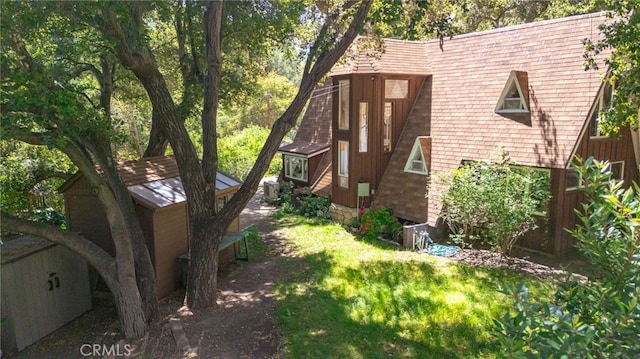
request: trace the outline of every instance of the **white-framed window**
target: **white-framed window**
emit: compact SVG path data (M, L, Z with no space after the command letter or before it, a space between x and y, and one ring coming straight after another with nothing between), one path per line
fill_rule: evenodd
M602 92L598 96L591 111L589 119L589 134L591 138L603 138L607 137L601 134L599 123L601 120L601 114L606 111L610 109L613 100L614 92L614 88L607 82L604 86Z
M404 99L408 98L408 92L409 80L387 79L385 82L385 98L390 99Z
M581 174L572 168L567 171L566 186L566 191L575 190L584 187L584 180ZM611 173L610 181L611 180L618 182L624 181L624 171L625 161L614 161L609 163L608 169Z
M623 181L624 177L624 168L625 162L623 161L617 161L613 162L609 162L609 170L611 173L611 180L615 180L615 181L619 182Z
M360 102L359 105L359 152L364 153L362 152L367 152L368 148L368 102Z
M306 157L290 155L284 154L284 174L286 178L298 180L307 182L308 178L308 161Z
M383 121L383 152L391 152L392 146L391 140L392 140L391 133L392 135L393 106L392 102L385 102L384 106Z
M528 113L529 111L527 101L523 95L523 91L515 71L512 71L506 84L502 92L495 110L498 113Z
M428 170L427 168L421 143L419 138L416 138L411 152L407 161L405 165L404 172L412 173L424 175L428 175Z
M584 187L584 180L579 172L572 168L571 168L567 170L566 177L566 191L569 191L578 189Z
M349 141L338 141L338 183L339 187L345 188L349 187Z
M349 113L350 109L349 105L350 91L350 80L340 80L338 90L338 99L339 97L338 106L338 129L343 130L349 130Z

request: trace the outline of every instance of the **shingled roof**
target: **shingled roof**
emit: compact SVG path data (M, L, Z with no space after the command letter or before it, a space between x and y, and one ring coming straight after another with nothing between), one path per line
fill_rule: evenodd
M123 182L127 188L131 196L148 207L154 209L161 208L186 201L186 195L180 177L178 166L173 156L159 156L118 163L117 169ZM240 180L222 172L217 172L216 181L216 191L229 191L242 185ZM80 171L59 188L59 192L64 192L75 182L83 176Z
M433 170L453 169L464 159L487 159L497 145L508 151L513 161L525 165L555 168L567 167L573 149L601 83L601 76L595 71L584 71L584 38L598 39L599 35L598 26L606 19L598 13L527 24L460 36L444 41L442 52L439 41L430 41L425 44L433 74L431 135L433 139ZM512 71L526 72L528 82L529 114L501 114L493 112Z
M376 73L391 74L414 75L426 75L431 73L428 64L424 47L424 42L416 41L407 41L391 39L385 39L381 50L373 49L364 50L347 57L345 62L334 67L331 71L331 76L336 76L346 74L371 74ZM358 47L358 42L363 38L358 38L351 47L351 51L357 51Z

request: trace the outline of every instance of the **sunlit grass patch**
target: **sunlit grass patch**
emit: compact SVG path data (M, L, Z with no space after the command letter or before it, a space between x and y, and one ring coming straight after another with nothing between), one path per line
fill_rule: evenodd
M475 268L458 265L446 259L414 253L383 242L370 242L358 239L338 225L329 222L307 221L296 217L286 219L282 227L290 245L304 262L306 270L293 274L289 282L279 284L277 291L279 302L278 315L286 338L285 354L291 357L373 358L378 357L470 357L493 357L493 343L489 332L492 319L508 308L507 299L496 291L502 280L525 281L533 288L544 291L549 289L539 282L504 270Z

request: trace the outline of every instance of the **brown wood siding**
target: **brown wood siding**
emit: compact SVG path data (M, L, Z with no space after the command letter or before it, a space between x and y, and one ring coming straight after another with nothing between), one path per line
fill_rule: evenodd
M415 76L390 76L365 74L334 78L334 85L338 86L339 80L350 79L350 117L349 130L338 130L338 121L337 104L333 110L333 129L332 158L334 171L332 177L332 202L353 208L357 207L357 185L364 182L369 183L371 192L376 191L401 135L418 92L422 84L423 78ZM385 101L384 94L385 79L397 79L408 80L409 85L407 98L387 100L393 104L392 134L392 152L383 152L383 118ZM349 189L338 187L338 154L337 145L338 141L349 141ZM359 152L359 105L362 101L368 104L368 135L366 152ZM365 198L364 206L369 206L372 196ZM334 95L334 103L338 104L337 91Z
M603 161L607 160L611 162L624 161L624 182L627 187L633 182L638 182L639 178L631 137L631 131L627 128L622 128L619 139L601 138L591 138L586 132L582 137L576 151L576 155L584 159L592 156L597 159ZM555 243L554 254L561 256L569 254L576 250L574 248L575 241L571 235L564 229L574 229L577 222L577 217L574 210L582 208L582 204L587 200L585 194L578 190L572 190L566 191L566 180L567 170L561 170L562 174L559 183L558 194L559 200L557 205L558 211L557 219L558 219L555 230Z
M188 252L187 210L185 205L177 205L168 207L155 213L153 221L153 225L155 237L155 246L154 251L156 278L156 292L160 299L178 288L178 268L177 257Z
M111 237L110 229L106 218L106 214L99 200L92 193L86 193L69 191L64 194L67 219L67 223L69 230L80 233L93 242L97 244L108 253L113 256L115 253L115 246Z

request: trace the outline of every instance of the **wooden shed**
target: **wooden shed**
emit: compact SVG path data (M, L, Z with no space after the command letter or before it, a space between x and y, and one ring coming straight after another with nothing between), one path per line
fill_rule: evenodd
M14 239L6 240L1 249L1 290L2 294L1 313L1 338L2 350L6 352L14 349L21 350L92 308L87 264L84 259L69 249L35 236L20 236Z
M186 204L186 197L175 159L171 156L161 156L123 163L118 166L119 173L133 199L151 257L156 275L156 291L160 299L180 287L180 276L177 258L189 251L188 240L188 216ZM99 245L111 254L115 255L115 249L103 208L87 182L81 175L77 174L63 185L59 190L64 193L67 222L71 230L81 232L86 237ZM239 188L242 181L218 171L216 185L216 199L218 208L224 205ZM234 258L234 247L220 252L220 261L224 262ZM235 218L228 231L240 231L239 219Z

